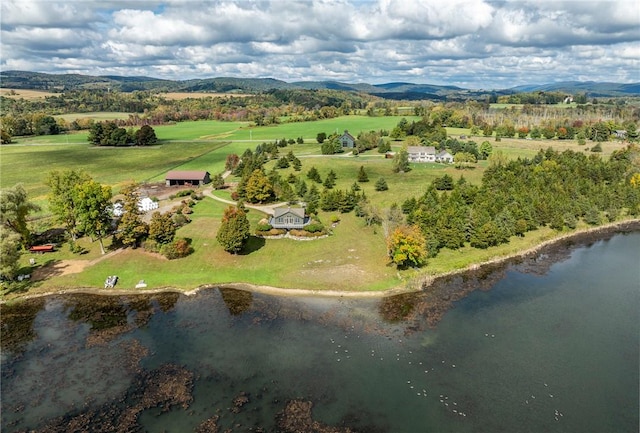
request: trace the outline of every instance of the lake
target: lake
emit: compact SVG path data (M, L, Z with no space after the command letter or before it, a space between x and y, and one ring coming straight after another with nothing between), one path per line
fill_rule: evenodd
M294 432L562 432L637 433L639 429L640 231L547 248L530 258L441 281L424 292L379 299L304 297L276 297L228 289L207 289L190 296L174 294L106 297L87 295L51 296L2 307L2 432L39 431Z

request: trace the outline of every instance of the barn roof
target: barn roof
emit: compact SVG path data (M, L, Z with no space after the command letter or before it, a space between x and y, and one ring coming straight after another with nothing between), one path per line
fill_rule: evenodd
M169 171L166 176L166 180L204 180L208 173L207 171Z

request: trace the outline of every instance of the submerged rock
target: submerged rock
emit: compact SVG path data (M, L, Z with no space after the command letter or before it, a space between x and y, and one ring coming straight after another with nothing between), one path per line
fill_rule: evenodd
M344 428L328 426L312 419L312 409L313 403L309 401L295 400L290 400L287 404L284 410L278 415L277 424L282 431L289 433L353 433L354 431L349 428Z

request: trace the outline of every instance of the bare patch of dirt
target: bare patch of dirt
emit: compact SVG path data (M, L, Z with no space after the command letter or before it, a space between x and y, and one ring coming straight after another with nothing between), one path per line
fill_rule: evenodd
M155 197L161 200L167 199L178 192L189 189L194 189L197 187L187 186L166 186L166 182L156 182L152 183L146 183L139 186L138 191L142 197Z
M56 276L60 276L82 272L90 262L86 260L62 260L60 261L56 261L48 265L37 268L34 270L31 277L33 281L41 281Z

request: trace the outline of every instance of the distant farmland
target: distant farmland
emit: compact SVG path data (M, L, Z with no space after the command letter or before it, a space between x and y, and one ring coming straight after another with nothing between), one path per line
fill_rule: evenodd
M48 96L53 96L57 94L47 91L40 90L20 89L4 88L0 88L0 95L8 98L17 99L33 100L38 99L43 99Z
M220 97L244 97L251 96L250 94L234 93L228 93L206 92L170 92L166 93L162 93L157 95L170 100L179 100L191 98L195 98Z

